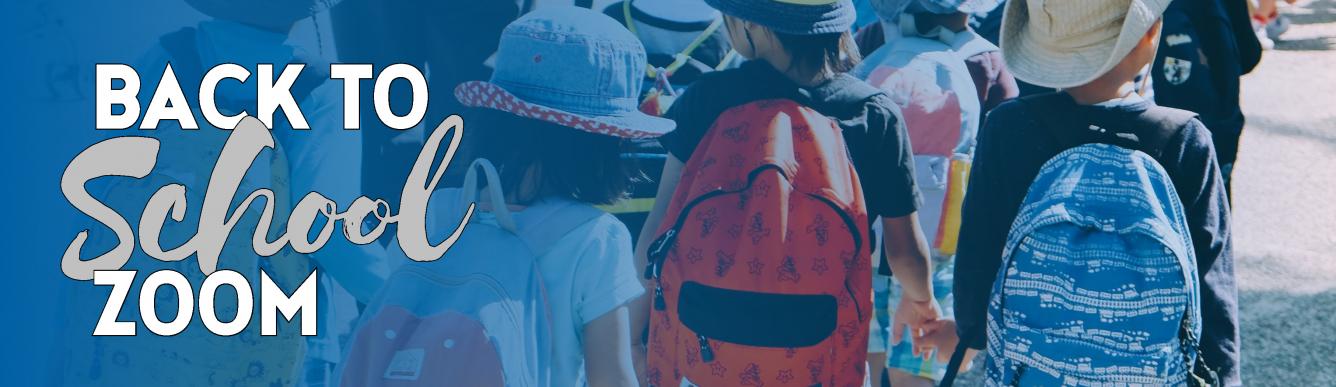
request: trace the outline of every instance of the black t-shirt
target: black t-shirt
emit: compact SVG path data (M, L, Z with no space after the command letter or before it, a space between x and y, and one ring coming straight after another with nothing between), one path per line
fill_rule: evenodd
M1130 132L1143 139L1172 132L1160 148L1150 152L1167 172L1184 207L1201 280L1202 337L1201 350L1208 365L1218 370L1225 381L1238 380L1238 344L1237 293L1233 271L1228 200L1212 144L1211 133L1200 121L1193 119L1181 127L1132 127L1137 118L1153 109L1167 109L1146 101L1117 106L1078 106L1066 93L1045 97L1046 101L1063 104L1045 110L1061 112L1064 117L1038 117L1026 100L1014 100L1003 104L990 112L978 136L978 143L964 205L954 277L955 317L962 337L971 337L971 347L983 349L986 338L972 332L980 332L986 320L990 293L1001 263L1003 246L1029 188L1045 162L1068 148L1053 136L1053 130L1087 128L1082 124L1092 124L1118 132ZM1055 121L1071 123L1073 128L1048 128L1045 123Z
M695 149L719 116L726 110L755 101L770 99L790 99L836 120L842 130L854 166L859 176L869 213L873 216L899 217L915 213L921 202L915 180L911 147L907 133L899 118L898 107L884 94L851 75L841 74L816 87L804 88L794 83L764 61L748 61L738 68L707 74L691 86L673 105L665 116L677 122L677 129L659 140L670 153L681 161L689 160Z

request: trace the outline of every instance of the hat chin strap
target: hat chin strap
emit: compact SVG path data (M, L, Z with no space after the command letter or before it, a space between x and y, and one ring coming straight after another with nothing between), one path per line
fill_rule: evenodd
M710 6L702 0L676 0L672 1L656 0L645 0L637 1L627 0L628 5L633 2L635 8L647 14L672 21L688 23L695 22L710 22L719 16L719 12Z
M1138 73L1144 70L1144 77L1129 90L1121 93L1124 98L1128 97L1134 94L1143 97L1145 96L1145 91L1150 90L1151 86L1151 79L1153 78L1154 64L1154 58L1158 57L1159 44L1156 44L1151 55L1152 59L1152 62L1145 65Z

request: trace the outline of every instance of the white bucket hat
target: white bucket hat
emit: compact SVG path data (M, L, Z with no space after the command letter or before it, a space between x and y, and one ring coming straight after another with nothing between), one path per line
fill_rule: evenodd
M1086 84L1111 70L1130 53L1144 35L1158 20L1171 0L1012 0L1007 2L1000 37L1003 56L1007 66L1016 78L1035 85L1054 88L1067 88Z

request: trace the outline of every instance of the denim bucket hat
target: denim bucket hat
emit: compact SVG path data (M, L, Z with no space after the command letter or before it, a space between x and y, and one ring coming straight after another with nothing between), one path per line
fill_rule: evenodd
M759 24L777 32L795 35L810 35L846 32L850 31L856 18L856 12L851 0L705 0L707 4L728 15Z
M583 8L571 6L552 6L536 10L509 24L503 31L495 58L495 70L490 81L466 82L455 88L455 96L465 106L492 109L589 132L623 138L651 138L660 136L675 129L674 121L645 114L638 110L646 53L640 42L624 27L608 16Z

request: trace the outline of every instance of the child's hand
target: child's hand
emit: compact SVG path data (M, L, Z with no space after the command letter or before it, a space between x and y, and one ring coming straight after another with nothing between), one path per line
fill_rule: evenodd
M941 315L940 308L936 300L920 301L914 301L907 297L902 297L893 316L891 345L898 345L903 339L904 333L907 329L915 339L922 334L924 330L930 328L930 323L937 321Z
M941 319L928 324L922 335L914 338L914 355L926 360L932 353L932 349L937 349L937 361L942 362L948 362L954 350L960 341L957 335L955 321L950 319ZM962 364L969 364L967 360Z

